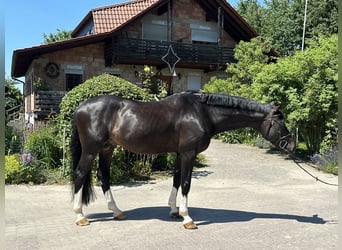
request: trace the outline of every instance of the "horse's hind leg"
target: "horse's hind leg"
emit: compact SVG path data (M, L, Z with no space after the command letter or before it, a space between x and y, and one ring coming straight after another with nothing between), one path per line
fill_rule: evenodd
M126 217L124 213L119 209L118 208L112 194L110 187L110 169L113 151L114 147L110 145L109 145L103 149L99 154L99 161L98 178L100 179L103 192L107 202L107 206L109 210L113 211L113 218L119 220L125 219Z
M73 209L76 214L76 219L75 223L79 226L89 225L89 221L84 215L82 209L83 203L89 202L89 195L91 195L89 189L91 188L91 184L89 178L91 178L90 173L92 164L96 154L88 154L82 153L78 166L74 174L74 200ZM83 196L88 196L87 201L83 201ZM83 195L85 191L86 195Z

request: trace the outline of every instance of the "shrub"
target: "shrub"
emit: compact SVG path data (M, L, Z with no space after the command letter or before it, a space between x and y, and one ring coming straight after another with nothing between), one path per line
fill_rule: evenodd
M271 142L267 141L267 140L260 136L255 140L254 145L255 146L259 148L266 149L270 149L274 147Z
M176 153L162 153L164 154L159 154L153 162L152 165L152 170L155 171L172 171L174 167L176 159Z
M22 183L39 184L44 183L46 180L46 169L43 165L39 164L39 161L33 161L24 162L23 160L20 166L20 179L16 184Z
M51 125L42 123L40 124L30 132L29 132L26 140L24 144L24 148L26 152L30 152L34 156L37 163L44 167L49 169L56 168L60 165L62 157L62 148L61 141L57 138L56 134L55 125Z
M197 155L195 163L195 167L202 167L206 166L206 160L205 155L200 153L200 154Z
M21 133L12 127L6 125L5 130L5 153L6 155L20 153L23 141L23 138L22 133Z
M16 184L27 183L40 184L46 181L45 173L43 168L35 161L31 154L23 154L20 160L20 155L18 154L13 155L5 156L5 184Z
M240 129L239 129L223 132L217 135L216 138L222 141L222 142L234 144L242 143L247 144L252 144L257 140L258 136L258 132L250 128L242 128Z
M19 155L6 155L5 158L5 183L7 184L11 184L18 183L18 181L20 178L20 168Z
M155 171L173 171L177 156L176 153L162 153L164 154L159 154L154 160L152 164L152 170ZM195 167L201 167L205 166L206 159L204 154L198 154L195 161L194 166Z
M320 154L315 154L311 157L311 161L316 164L317 164L319 168L326 172L338 175L338 151L337 147L335 147L330 149L329 149Z

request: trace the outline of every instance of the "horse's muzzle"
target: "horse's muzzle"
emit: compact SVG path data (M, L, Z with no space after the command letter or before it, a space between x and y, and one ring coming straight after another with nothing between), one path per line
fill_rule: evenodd
M286 140L284 139L279 141L279 143L278 147L282 150L286 152L291 154L294 153L294 152L296 148L296 144L294 140L291 137Z
M290 133L286 135L281 137L276 144L277 147L281 150L285 152L290 154L294 153L296 146L295 142L291 134Z

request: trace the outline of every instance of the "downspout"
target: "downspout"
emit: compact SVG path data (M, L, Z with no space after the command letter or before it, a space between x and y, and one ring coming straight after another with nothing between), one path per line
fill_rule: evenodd
M218 7L217 16L217 31L218 33L217 42L219 49L220 53L219 60L217 67L218 70L220 68L222 63L225 63L221 61L223 55L222 54L223 39L224 19L223 12L221 7Z
M170 45L172 41L173 43L173 0L169 0L168 3L167 21L168 29L168 31L167 38ZM176 71L174 67L174 72L172 72L170 73L174 75L173 76L171 76L168 88L168 95L170 95L172 91L173 80L174 76L175 75L176 75L175 71Z
M23 101L24 107L24 116L26 112L26 102L25 98L26 99L24 86L25 84L25 82L15 77L11 77L12 79L13 80L19 82L23 84L23 89L24 103ZM31 89L31 94L33 90L33 85L31 81L30 87ZM28 116L28 121L30 121L30 118L31 114L28 114L29 118Z
M172 42L173 40L173 0L169 0L168 5L167 21L168 29L168 36L167 38L169 42Z
M17 78L13 77L12 76L12 80L20 82L21 82L24 86L25 82Z
M223 17L222 8L220 7L218 7L217 25L218 27L217 26L218 38L218 46L222 46L223 42L222 40L223 38Z

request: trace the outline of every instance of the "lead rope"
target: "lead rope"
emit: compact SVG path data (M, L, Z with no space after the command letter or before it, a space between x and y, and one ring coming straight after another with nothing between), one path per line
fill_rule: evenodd
M289 154L290 158L296 163L296 165L306 173L316 180L317 181L327 185L334 186L338 186L338 184L330 183L322 180L316 176L315 176L312 174L307 170L303 167L301 166L298 160L300 158L298 158L292 154ZM315 167L308 163L305 163L308 165L315 168Z
M310 172L300 165L299 161L302 161L294 155L286 150L287 144L288 146L288 141L284 139L292 135L290 133L286 135L279 138L278 143L279 148L287 152L291 159L295 162L298 167L317 181L327 185L334 186L338 186L338 184L331 183L324 181L310 173ZM271 123L270 121L269 127L267 131L267 135L268 134L273 124L272 123L273 121L276 122L278 121L270 119ZM307 162L305 163L311 167L315 168L317 168Z

